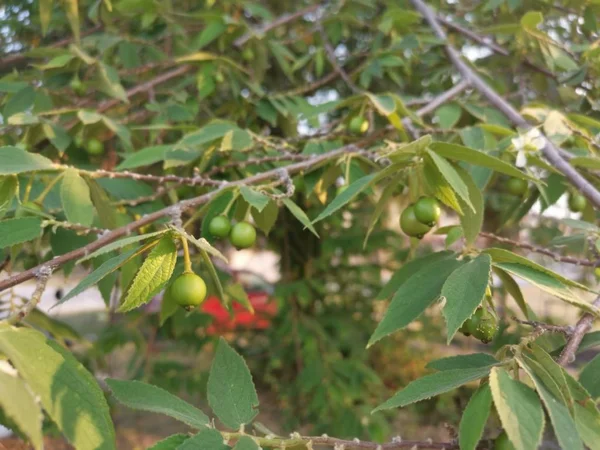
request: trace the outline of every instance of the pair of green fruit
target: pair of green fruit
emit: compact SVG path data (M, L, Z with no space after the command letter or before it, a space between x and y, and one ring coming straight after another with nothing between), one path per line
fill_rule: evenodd
M253 225L246 221L239 222L232 226L228 217L224 215L220 215L215 217L210 221L208 229L210 234L217 238L224 238L228 237L232 245L239 249L243 249L251 247L256 242L256 231Z
M498 331L498 324L496 318L483 307L479 307L470 318L465 321L459 330L463 334L467 337L471 335L482 342L487 344L492 341Z
M436 199L431 197L423 197L415 203L408 206L402 213L400 219L400 226L402 230L406 235L420 239L437 223L441 215L441 209Z

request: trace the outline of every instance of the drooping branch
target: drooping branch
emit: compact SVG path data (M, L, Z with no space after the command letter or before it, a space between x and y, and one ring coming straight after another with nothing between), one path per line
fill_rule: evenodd
M497 93L463 60L462 56L452 45L448 44L447 36L432 9L421 0L410 0L416 9L421 13L437 37L446 42L445 49L449 59L462 76L476 89L495 107L499 110L517 127L527 130L532 128L531 124L509 103ZM545 158L571 182L596 208L600 210L600 192L560 155L560 150L544 135L544 145L541 150Z

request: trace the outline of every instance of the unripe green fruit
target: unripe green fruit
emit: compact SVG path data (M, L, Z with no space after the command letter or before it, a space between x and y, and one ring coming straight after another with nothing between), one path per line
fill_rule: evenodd
M73 77L70 83L70 87L74 92L77 95L81 95L85 94L86 88L83 82L82 82L78 76L74 76L76 77Z
M507 181L506 185L506 189L508 193L514 196L523 196L527 191L528 185L527 181L517 178L512 178Z
M351 119L349 125L349 129L351 133L356 134L364 134L368 130L369 126L369 121L365 119L361 116L356 116Z
M224 215L220 215L215 217L210 221L209 226L209 233L215 237L220 238L224 238L228 236L232 228L231 223L228 217Z
M579 194L572 194L569 198L568 203L569 209L573 212L581 212L585 209L587 205L587 201L585 197Z
M495 439L494 444L494 450L515 450L506 433L504 431Z
M249 47L245 47L243 51L242 52L242 58L247 61L253 60L254 58L254 51Z
M199 276L192 272L188 272L181 275L171 284L169 293L172 299L179 305L189 310L200 305L205 300L207 292L207 288L203 279Z
M400 226L402 230L406 235L420 239L430 230L430 227L426 225L421 222L416 218L415 213L414 206L412 205L404 209L401 215L400 220Z
M251 247L255 243L256 237L256 231L253 225L245 221L243 221L234 225L231 230L229 238L232 245L239 249L243 249Z
M496 318L480 307L475 312L471 318L471 323L469 324L468 331L477 339L484 343L488 343L491 342L498 331L498 326Z
M91 155L99 155L103 153L104 151L104 147L102 143L102 142L97 139L90 139L87 143L86 147L85 148L86 152Z
M418 221L431 227L435 225L438 221L441 215L441 209L436 199L429 197L423 197L416 202L414 206L414 213Z

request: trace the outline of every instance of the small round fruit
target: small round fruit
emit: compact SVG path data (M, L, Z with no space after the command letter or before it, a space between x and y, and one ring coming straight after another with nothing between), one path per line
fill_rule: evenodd
M70 83L70 87L74 92L77 95L81 95L85 94L86 88L84 84L80 79L80 78L76 76L74 77L73 77Z
M231 230L229 238L231 243L238 249L242 249L251 247L255 243L256 237L256 231L253 225L245 221L243 221L234 225Z
M436 199L431 197L423 197L416 202L414 206L414 214L418 221L431 227L435 225L439 219L441 214L441 209Z
M472 317L475 318L469 329L472 335L477 339L484 343L488 343L492 341L498 331L498 324L496 318L482 308L478 308Z
M406 235L420 239L430 230L430 227L425 224L421 222L416 218L415 213L414 206L412 205L404 209L401 215L400 220L400 226L402 230Z
M365 119L361 116L356 116L351 119L349 124L349 128L351 133L356 134L364 134L368 130L369 126L369 121Z
M514 196L523 196L527 191L528 185L527 181L517 178L510 178L506 184L506 189L508 193Z
M188 272L181 275L171 284L169 293L172 299L179 305L189 310L200 305L205 300L207 292L207 288L203 279L199 276L192 272Z
M494 444L494 450L515 450L506 433L504 431L495 439Z
M220 238L224 238L228 236L232 228L231 223L228 217L224 215L220 215L215 217L210 221L209 226L209 233L215 237Z
M85 148L88 154L93 155L99 155L103 153L104 149L102 142L97 139L90 139L87 143L87 144Z
M579 194L572 194L569 198L568 203L569 209L573 212L581 212L585 209L587 205L587 201L585 197Z
M253 60L255 55L254 56L254 51L249 47L245 47L243 51L242 52L242 58L247 61Z

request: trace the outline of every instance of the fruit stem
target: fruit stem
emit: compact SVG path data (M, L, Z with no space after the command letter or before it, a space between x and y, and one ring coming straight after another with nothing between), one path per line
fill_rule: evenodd
M236 192L235 192L232 198L229 202L224 210L221 214L222 215L226 216L228 215L230 210L234 204L237 199L239 195L239 190Z
M193 273L191 261L189 252L189 248L187 239L183 236L180 236L183 248L184 266L184 273Z
M30 194L35 175L31 175L29 179L25 189L23 200L23 203L27 202L29 199Z
M347 158L345 170L345 185L348 185L350 182L350 169L351 165L352 157L351 155L348 155Z

